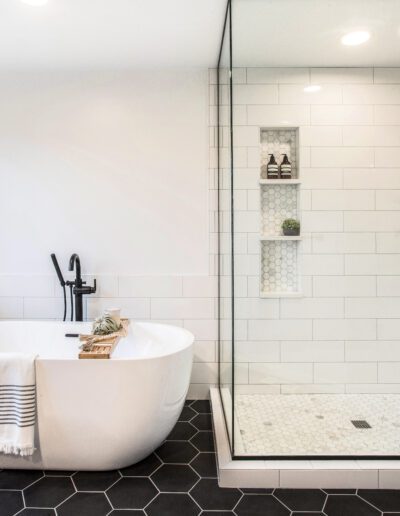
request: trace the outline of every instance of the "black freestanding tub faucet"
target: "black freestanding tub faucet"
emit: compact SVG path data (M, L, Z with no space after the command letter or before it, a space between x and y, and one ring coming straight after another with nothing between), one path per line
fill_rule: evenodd
M69 271L73 271L75 267L76 276L74 282L67 282L67 284L72 285L73 289L72 291L75 297L75 321L83 321L83 295L88 295L92 294L96 292L96 279L94 279L94 286L85 286L87 282L82 281L81 272L81 267L80 260L78 254L74 253L71 257L69 263Z

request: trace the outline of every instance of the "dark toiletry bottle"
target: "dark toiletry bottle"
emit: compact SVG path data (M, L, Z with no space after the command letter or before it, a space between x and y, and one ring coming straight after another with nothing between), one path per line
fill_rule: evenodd
M280 175L281 179L291 179L292 177L292 167L287 155L288 154L283 154L284 157L282 162L280 166Z
M267 165L267 178L270 179L278 179L279 175L279 168L277 163L273 154L269 154L270 158L270 159Z

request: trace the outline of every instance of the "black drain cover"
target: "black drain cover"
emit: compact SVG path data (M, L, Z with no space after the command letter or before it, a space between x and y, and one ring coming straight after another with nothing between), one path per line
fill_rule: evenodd
M356 428L361 429L368 429L372 428L369 423L365 420L351 420L352 423Z

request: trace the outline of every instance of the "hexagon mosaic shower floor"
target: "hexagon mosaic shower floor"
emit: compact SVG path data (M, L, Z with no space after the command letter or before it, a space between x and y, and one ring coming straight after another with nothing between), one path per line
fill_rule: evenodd
M400 516L400 490L383 490L255 489L234 489L218 488L217 472L209 401L187 401L179 421L165 442L151 456L140 463L122 470L106 472L0 471L0 516L199 516L383 516Z

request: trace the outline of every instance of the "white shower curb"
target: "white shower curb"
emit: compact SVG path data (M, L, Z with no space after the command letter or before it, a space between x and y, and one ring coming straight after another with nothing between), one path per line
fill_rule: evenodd
M400 489L400 460L269 460L232 460L220 396L218 388L212 387L210 391L219 475L219 483L220 487L267 488L337 488Z

